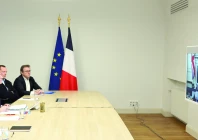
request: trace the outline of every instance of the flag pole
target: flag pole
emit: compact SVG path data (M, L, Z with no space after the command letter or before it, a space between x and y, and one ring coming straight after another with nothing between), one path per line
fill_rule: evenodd
M69 15L68 16L67 20L68 22L68 26L70 29L70 23L71 19Z
M60 19L60 15L59 13L58 21L58 25L60 28L61 17Z
M68 33L67 40L66 44L65 53L63 64L62 72L61 75L60 90L78 90L78 88L76 72L74 58L74 54L72 40L70 28L71 19L69 15L68 16L67 20L68 24Z
M61 19L60 17L60 13L58 17L57 16L58 24L58 29L57 27L58 31L56 41L54 52L53 58L52 60L51 71L49 85L49 90L59 90L60 88L60 79L62 71L63 62L64 58L64 47L62 39L61 31L60 26Z

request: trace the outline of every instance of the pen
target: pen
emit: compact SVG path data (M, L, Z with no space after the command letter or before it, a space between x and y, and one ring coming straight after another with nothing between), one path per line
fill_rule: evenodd
M14 131L11 136L12 138L14 134Z

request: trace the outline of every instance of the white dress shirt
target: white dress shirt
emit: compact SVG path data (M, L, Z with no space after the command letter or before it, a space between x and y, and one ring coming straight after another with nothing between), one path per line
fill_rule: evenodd
M28 79L24 77L23 76L25 83L26 87L26 91L30 91L30 84L29 79ZM31 90L30 95L34 95L34 91L32 91Z

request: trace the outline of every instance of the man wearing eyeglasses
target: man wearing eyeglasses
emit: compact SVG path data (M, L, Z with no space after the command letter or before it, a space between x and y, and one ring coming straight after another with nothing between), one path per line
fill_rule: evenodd
M20 69L20 71L21 75L15 79L14 83L14 87L18 92L20 97L24 96L25 95L32 95L37 94L37 95L43 92L42 89L36 82L32 76L30 76L31 72L30 65L22 65Z
M19 97L17 92L12 85L12 83L8 80L6 78L7 73L7 69L6 66L2 65L0 65L0 101L1 99L0 104L3 105L7 103L9 104L15 102Z

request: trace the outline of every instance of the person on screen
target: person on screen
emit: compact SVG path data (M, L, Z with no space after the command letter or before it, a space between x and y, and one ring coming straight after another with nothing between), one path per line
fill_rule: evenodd
M9 104L15 102L19 97L17 92L12 85L12 83L8 80L6 78L7 73L7 69L6 66L2 65L0 65L0 98L1 102L0 104L3 105L7 103Z
M197 83L196 90L192 91L192 96L189 98L192 100L198 102L198 85Z
M42 89L36 82L32 76L30 76L31 72L30 65L22 65L20 69L20 71L21 75L16 78L14 82L14 86L15 88L18 92L20 97L24 96L25 95L32 95L37 94L37 95L43 92Z

